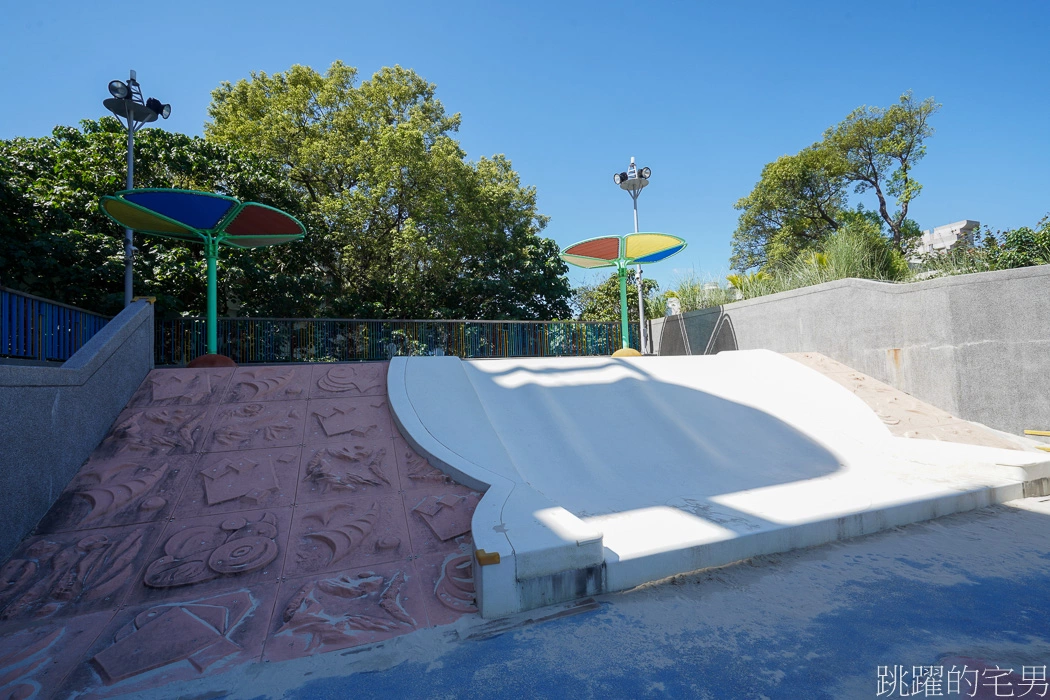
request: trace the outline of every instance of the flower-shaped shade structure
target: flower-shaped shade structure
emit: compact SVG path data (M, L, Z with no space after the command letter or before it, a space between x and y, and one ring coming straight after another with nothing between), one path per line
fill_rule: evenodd
M630 234L623 236L606 236L582 241L566 248L561 254L562 259L571 264L586 268L595 268L634 264L645 264L661 261L681 251L686 245L685 240L668 234L646 232Z
M621 327L623 347L627 347L628 339L626 288L627 266L631 264L645 264L661 261L676 254L686 247L685 241L678 237L663 233L642 232L619 236L606 236L585 240L572 245L563 250L560 256L565 262L588 269L607 267L617 267L620 286L621 318Z
M114 196L106 196L101 199L100 208L107 216L123 226L142 233L206 244L210 242L241 248L251 248L284 243L300 239L305 235L305 228L297 219L277 209L262 204L250 202L243 203L231 197L205 192L171 189L138 189L119 192Z
M259 203L243 202L231 197L200 191L155 188L126 190L100 199L100 211L122 226L146 234L203 244L208 267L208 353L216 353L217 289L215 264L221 244L238 248L254 248L300 240L305 234L305 228L297 219L277 209Z

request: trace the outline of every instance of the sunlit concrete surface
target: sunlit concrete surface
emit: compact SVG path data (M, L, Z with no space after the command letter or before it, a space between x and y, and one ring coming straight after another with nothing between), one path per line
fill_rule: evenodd
M565 358L464 361L454 358L395 358L390 365L388 388L393 415L408 443L461 482L487 492L472 516L475 546L485 554L499 553L500 563L475 568L480 613L488 618L600 592L621 590L680 573L859 535L1022 497L1041 490L1050 471L1045 455L1036 451L894 437L876 411L840 382L789 358L767 351L741 351L701 357Z

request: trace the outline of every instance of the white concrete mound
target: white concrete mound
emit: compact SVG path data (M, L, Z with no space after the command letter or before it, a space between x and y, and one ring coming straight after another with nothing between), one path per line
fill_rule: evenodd
M487 491L474 515L475 579L482 616L493 617L600 592L620 590L680 573L863 534L1022 497L1027 483L1050 477L1050 461L1038 453L893 437L864 401L823 375L774 352L757 350L684 357L514 359L465 361L452 357L393 358L388 375L389 401L402 434L418 451L462 483Z

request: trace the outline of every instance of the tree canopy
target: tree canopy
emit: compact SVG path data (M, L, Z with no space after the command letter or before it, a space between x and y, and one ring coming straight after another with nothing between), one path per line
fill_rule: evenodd
M896 249L904 253L911 239L918 235L918 228L908 217L911 203L922 189L912 174L913 167L926 153L925 141L933 132L928 119L940 108L931 97L918 103L908 91L890 108L862 106L854 110L841 122L825 131L821 140L793 155L783 156L764 167L759 181L750 194L735 204L741 214L733 236L731 266L741 271L758 267L775 267L792 262L801 252L812 250L824 239L843 225L843 215L853 210L848 203L849 187L855 195L871 191L877 199L877 213Z
M570 287L554 241L539 236L548 219L537 212L535 188L522 186L508 159L500 154L470 163L452 134L459 128L460 115L448 115L435 94L435 86L403 67L384 68L358 86L356 69L336 61L323 76L311 68L298 65L281 74L252 73L251 78L221 85L214 93L205 134L210 142L245 149L279 164L321 226L315 233L325 254L318 260L336 292L326 299L324 314L366 317L441 317L545 319L567 316Z
M0 284L103 313L117 313L123 304L123 231L98 211L99 197L125 188L126 131L115 118L107 117L97 121L83 121L80 127L56 127L50 137L0 140L0 222L5 234L0 240ZM265 203L302 216L298 198L276 166L236 149L160 129L141 129L135 140L136 186L201 189ZM307 311L315 295L322 292L321 281L311 270L309 243L278 250L244 251L225 249L219 276L221 312L233 305L253 314L294 315ZM202 246L136 234L135 285L136 294L158 296L158 314L204 311L206 287Z
M619 322L621 318L619 283L618 274L614 272L607 278L599 283L582 285L575 290L573 302L579 320L586 321ZM663 299L656 295L660 285L651 278L643 277L642 284L646 318L659 317L664 316ZM629 269L627 277L627 309L629 322L638 323L638 294L637 275L635 269Z
M385 68L358 86L356 70L337 62L323 76L303 65L270 76L264 73L215 89L204 139L148 127L135 138L135 186L199 189L272 205L302 219L308 232L304 240L289 245L246 251L224 248L219 266L220 314L313 317L544 319L569 317L570 286L555 242L539 235L548 220L537 211L535 188L525 186L503 154L470 162L452 134L459 128L460 115L447 115L431 84L401 67ZM105 313L117 313L123 300L123 231L98 211L99 197L124 189L126 133L118 121L108 117L76 127L56 127L50 137L0 140L0 284ZM136 235L135 293L158 297L158 314L203 313L206 289L202 246Z

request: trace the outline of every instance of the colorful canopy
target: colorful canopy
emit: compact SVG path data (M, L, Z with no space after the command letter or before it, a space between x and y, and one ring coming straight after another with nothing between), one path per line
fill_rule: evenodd
M305 235L305 228L297 219L275 208L252 202L243 203L234 198L211 193L176 189L136 189L122 191L113 196L104 196L100 202L100 208L107 216L121 225L139 232L198 243L212 242L239 248L251 248L284 243L300 239Z
M295 241L305 237L305 228L297 219L275 208L252 202L243 203L234 198L212 193L178 189L147 188L120 191L113 196L102 196L99 206L102 212L120 225L142 233L204 244L207 267L207 352L217 353L217 288L216 265L220 244L240 248L253 248Z
M681 251L687 245L683 239L668 234L643 232L619 236L606 236L586 240L567 247L561 254L562 259L571 264L586 268L614 267L623 264L645 264L661 261Z

